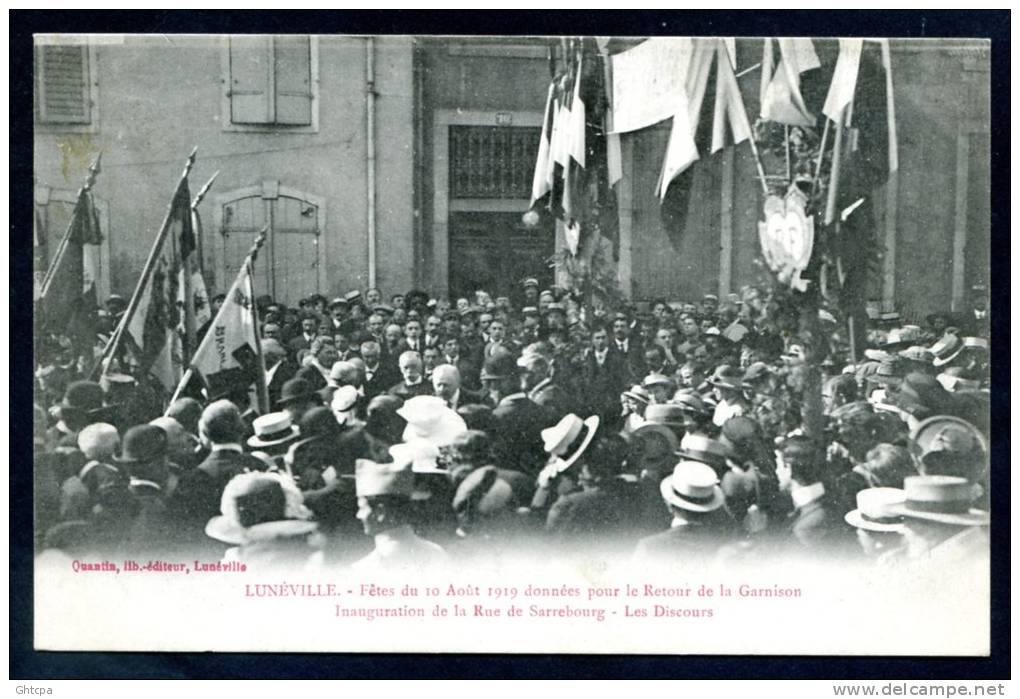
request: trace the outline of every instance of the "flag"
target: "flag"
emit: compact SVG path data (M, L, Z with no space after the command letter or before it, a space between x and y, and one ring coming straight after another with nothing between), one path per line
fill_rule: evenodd
M256 322L253 281L253 261L249 255L245 260L223 303L192 358L191 365L209 384L211 393L218 392L216 387L227 387L232 384L246 386L251 383L259 345L256 336Z
M135 363L157 380L169 392L174 390L181 378L184 361L181 330L183 326L180 283L185 258L194 254L195 242L192 226L191 205L188 183L186 176L179 183L172 201L167 225L160 239L156 241L155 262L148 276L139 281L138 302L125 328L127 347Z
M744 103L734 71L733 60L734 53L731 53L728 42L720 41L717 51L716 87L711 152L715 153L725 147L727 124L732 135L732 144L736 145L751 138L751 128Z
M833 76L822 112L831 120L838 123L844 109L852 100L857 83L863 40L840 38L839 43L839 52Z
M553 127L553 116L555 92L554 85L550 84L548 91L539 148L533 180L531 200L530 205L534 206L536 202L544 196L551 190L552 184L550 173L551 158L550 153L550 143Z
M761 115L763 119L790 125L810 127L815 125L817 117L808 110L800 91L801 74L809 70L819 68L821 64L810 39L798 38L776 39L780 49L780 60L773 70L773 39L765 38L761 74Z
M685 89L677 98L677 111L673 118L670 136L657 188L660 199L664 199L672 181L700 158L697 139L704 143L704 139L698 139L699 129L704 129L707 119L703 113L704 100L716 51L716 39L695 39L690 61L686 68Z
M581 96L581 90L583 71L583 52L578 51L573 90L570 109L569 127L567 141L567 149L570 156L581 168L585 168L585 156L586 140L585 136L586 124L586 108Z
M201 221L197 210L192 207L191 226L191 233L182 230L181 245L183 261L180 272L178 305L183 309L182 324L177 331L184 337L194 337L196 331L211 319L211 311L208 300L208 295L201 267L201 261L196 241L201 234ZM190 308L186 302L186 297L190 290ZM189 351L193 351L195 347L188 347Z
M827 213L827 223L839 223L839 233L828 237L834 242L832 254L846 273L840 288L840 301L844 308L861 307L866 299L869 276L877 267L879 246L876 234L874 201L876 196L882 196L882 188L898 164L891 67L887 42L867 40L863 43L859 55L857 75L851 101L847 102L838 116L846 115L849 124L844 133L839 173L830 175L830 187L835 188L833 210Z
M64 242L58 250L43 279L39 301L44 331L52 334L65 335L75 340L79 350L90 349L94 336L97 301L96 285L99 268L99 246L102 240L99 218L90 190L83 189L78 197ZM37 239L43 235L42 222L37 219Z

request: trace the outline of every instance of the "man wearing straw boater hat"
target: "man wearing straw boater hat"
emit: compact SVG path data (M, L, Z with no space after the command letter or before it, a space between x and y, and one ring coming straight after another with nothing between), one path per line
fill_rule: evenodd
M353 569L360 573L398 572L419 574L423 571L436 568L446 563L447 555L441 547L416 535L413 529L411 500L414 489L414 475L409 464L380 463L360 458L356 465L356 491L358 499L357 519L361 521L365 534L374 539L375 547L371 553L353 564Z
M708 465L695 460L683 459L676 464L672 472L660 482L660 494L672 517L669 530L639 540L634 556L640 560L670 561L682 565L695 561L710 559L723 547L736 537L737 530L725 506L725 500L716 472Z
M975 490L973 483L964 478L921 475L904 479L903 502L892 507L891 511L903 517L905 545L904 554L909 559L921 559L937 562L940 566L957 561L962 562L987 561L989 553L988 525L990 520L988 512L974 507Z

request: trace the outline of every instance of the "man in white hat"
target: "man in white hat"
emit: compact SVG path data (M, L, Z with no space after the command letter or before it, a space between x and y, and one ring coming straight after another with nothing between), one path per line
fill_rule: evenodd
M634 556L641 560L673 561L687 563L693 560L705 561L715 556L722 547L734 541L739 531L725 507L725 500L716 472L706 464L691 460L681 460L674 468L673 473L661 481L660 493L672 516L670 529L639 540Z
M987 566L989 558L989 541L987 528L990 521L989 512L973 507L976 491L973 484L967 479L949 476L920 475L904 478L903 502L890 508L892 512L903 517L905 546L903 553L906 558L936 562L941 568L950 563L961 563L951 569L973 573L975 581L988 574L974 564Z
M380 463L360 458L356 464L356 491L358 499L357 519L361 521L365 534L374 539L375 547L371 553L353 564L352 568L360 573L398 572L416 574L444 565L449 558L441 547L417 536L412 528L411 513L411 498L414 487L414 476L409 464Z

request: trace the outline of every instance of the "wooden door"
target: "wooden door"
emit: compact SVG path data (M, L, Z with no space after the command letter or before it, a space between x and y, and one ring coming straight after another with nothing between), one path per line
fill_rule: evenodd
M276 300L295 307L299 300L320 291L320 271L323 266L319 241L323 222L323 203L318 197L282 186L272 181L266 181L260 186L235 191L221 200L219 213L221 245L219 260L221 289L225 291L233 280L258 234L264 226L269 225L267 240L256 258L254 283L256 295L268 294Z
M476 290L486 290L493 296L508 296L516 298L520 291L523 280L528 277L536 277L544 288L553 283L553 272L549 261L554 252L555 232L552 220L546 220L534 229L523 226L520 212L459 212L450 213L450 242L449 285L451 298L471 297Z

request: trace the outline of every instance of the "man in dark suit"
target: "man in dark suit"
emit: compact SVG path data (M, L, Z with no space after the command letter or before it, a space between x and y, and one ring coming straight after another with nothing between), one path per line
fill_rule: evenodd
M288 343L287 347L292 357L296 358L301 351L309 349L312 343L318 335L318 319L312 313L307 313L302 316L301 323L301 333L291 338Z
M246 430L239 409L228 400L218 400L206 407L199 422L199 436L203 444L209 448L210 454L198 467L182 476L174 493L170 506L171 511L185 529L190 540L201 543L205 541L204 528L209 519L220 514L220 503L224 488L234 476L249 471L263 471L266 465L257 458L244 453L242 443Z
M410 398L422 395L431 395L433 390L432 382L424 380L422 360L418 353L413 351L405 351L399 357L398 364L403 380L389 389L388 393L405 401Z
M283 384L295 376L298 367L287 356L287 352L277 340L265 339L262 343L262 350L266 366L266 379L270 405L275 406L279 400Z
M441 364L434 369L432 375L432 383L434 395L443 399L451 409L456 410L464 405L473 404L485 404L485 395L480 391L475 391L462 387L462 378L458 369L453 364Z
M803 436L794 436L785 440L781 447L776 473L780 490L787 492L793 504L794 510L791 514L785 541L781 543L802 549L812 549L828 551L850 548L848 529L844 524L842 514L827 494L823 481L826 460L811 440Z
M494 318L488 326L489 341L485 346L483 354L486 361L497 352L502 351L514 356L518 354L520 349L513 341L506 337L506 326L504 321L498 318Z
M556 382L552 374L550 358L536 351L532 351L530 346L517 361L520 372L521 387L529 399L546 409L554 423L572 411L574 402L565 389Z
M548 456L544 450L541 431L557 422L548 410L531 399L522 391L502 398L492 413L492 451L495 465L500 468L520 471L531 476L537 476L544 465Z
M422 335L422 326L420 321L412 318L406 322L403 330L404 334L404 344L407 350L417 352L420 356L423 352L426 345Z
M123 546L124 555L143 557L148 555L168 557L177 554L191 554L187 532L181 528L169 510L167 503L170 469L167 461L168 437L162 428L152 425L137 425L126 432L121 456L114 458L122 470L126 470L130 474L129 490L136 514L124 531Z
M620 476L628 451L627 443L620 435L610 434L597 439L585 455L580 475L582 490L560 496L549 510L546 521L546 531L556 543L568 543L587 551L607 549L621 551L630 550L641 534L647 533L640 528L640 500L637 490L637 483L623 480Z
M441 348L441 329L442 323L441 318L437 315L431 315L426 318L423 338L424 348L432 347Z
M395 361L383 357L378 343L374 341L369 341L361 343L361 357L365 365L364 381L362 385L366 402L378 395L385 393L401 379L400 373Z
M629 371L628 383L638 383L647 374L644 362L644 346L640 337L636 337L632 334L629 319L625 314L617 313L612 324L612 340L609 348L615 353L619 354L625 359L625 363Z
M629 373L625 356L610 349L608 335L606 328L597 326L591 332L591 345L585 352L581 367L581 386L585 396L586 412L598 414L606 423L610 424L619 420L621 411L620 402L620 395L627 386Z
M481 387L479 375L481 366L472 358L462 354L460 339L455 335L444 338L443 349L445 356L445 363L457 368L463 385L470 390L477 390Z

